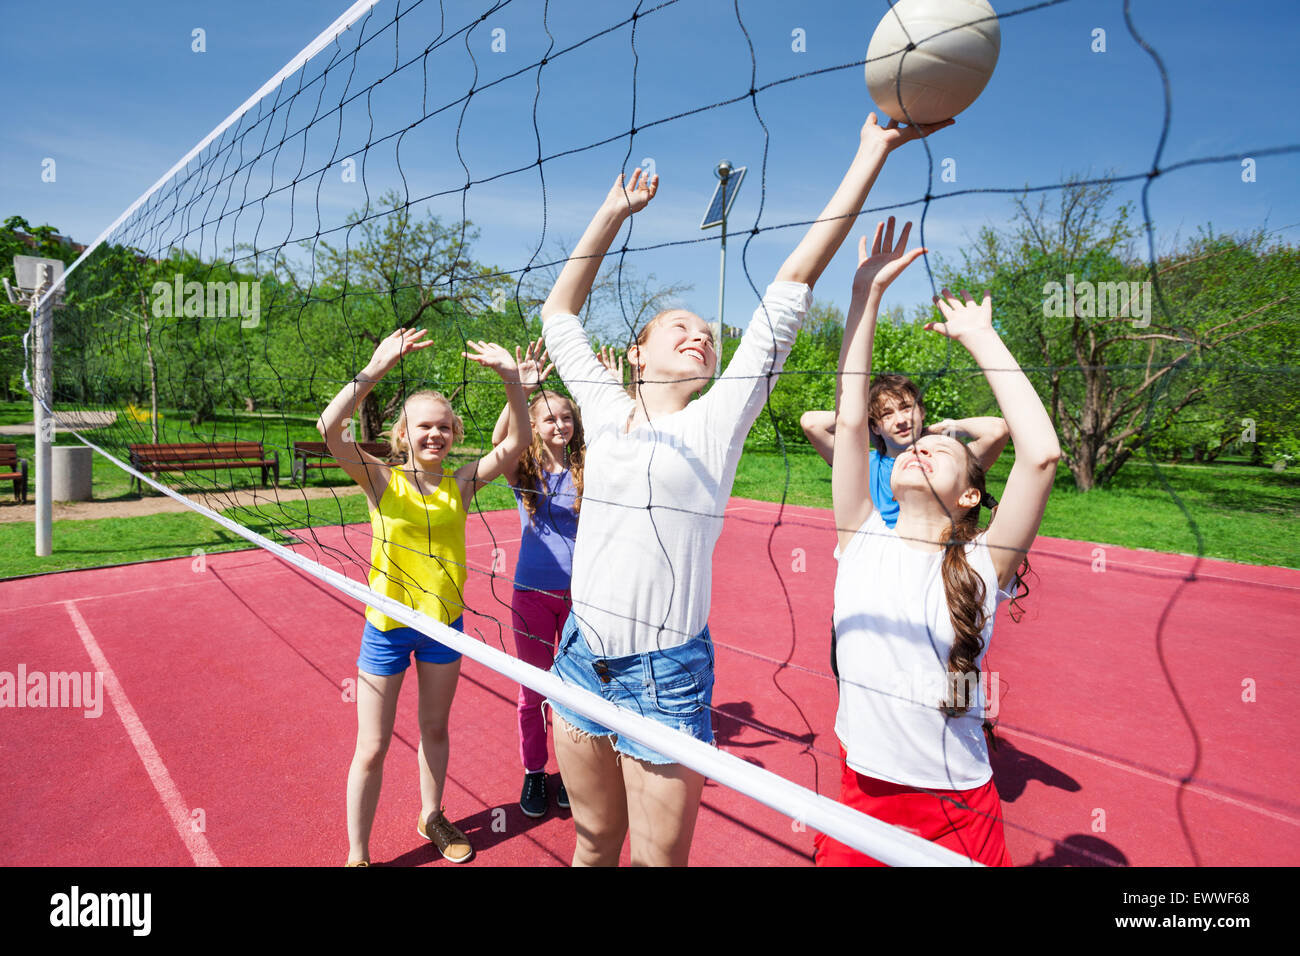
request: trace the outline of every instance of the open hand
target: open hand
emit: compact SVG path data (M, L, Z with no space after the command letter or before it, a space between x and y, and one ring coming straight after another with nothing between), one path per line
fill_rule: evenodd
M414 330L399 328L379 342L371 360L371 368L383 374L395 367L402 358L412 352L427 348L433 345L434 341L420 341L427 333L426 329Z
M637 167L632 176L630 183L624 188L624 175L620 173L604 202L605 207L624 215L630 215L646 207L657 192L659 181L658 175L649 176L642 167Z
M924 434L937 435L945 435L959 439L963 437L970 437L966 431L959 424L956 420L949 419L945 419L927 426L924 430Z
M536 342L530 342L524 350L516 346L515 353L520 382L528 393L536 391L554 369L554 364L548 364L548 354L544 347L543 340L539 338Z
M945 320L944 322L930 322L924 326L926 330L934 331L947 337L961 341L983 332L993 332L992 320L991 293L985 290L982 301L976 302L969 292L963 291L961 301L947 289L941 289L941 296L936 296L933 300Z
M519 382L519 374L516 362L505 348L497 344L484 341L467 341L466 345L474 352L463 352L462 356L483 366L495 370L508 385Z
M881 293L917 258L928 251L924 246L905 252L912 223L906 222L896 244L894 240L895 219L891 216L887 222L878 223L869 254L865 235L861 238L859 244L859 265L853 281L853 289L856 294L871 291Z
M614 347L610 346L602 346L596 350L597 359L615 376L621 385L624 379L623 353Z
M863 145L880 144L890 151L910 141L927 136L936 131L954 124L955 119L949 119L933 124L914 124L901 126L898 121L893 119L884 127L878 126L876 113L871 112L861 131L861 141Z

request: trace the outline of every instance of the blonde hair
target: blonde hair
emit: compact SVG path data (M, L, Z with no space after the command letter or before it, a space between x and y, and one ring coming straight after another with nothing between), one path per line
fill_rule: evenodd
M438 391L425 389L415 392L406 397L397 416L389 430L391 451L390 458L395 461L405 462L409 453L405 447L407 440L405 421L407 408L411 402L418 400L430 400L442 403L451 414L453 421L453 445L462 442L465 433L463 421L447 398Z

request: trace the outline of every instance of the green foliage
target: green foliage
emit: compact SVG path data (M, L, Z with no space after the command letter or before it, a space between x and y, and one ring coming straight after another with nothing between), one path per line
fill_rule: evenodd
M962 266L940 266L941 281L951 289L991 289L997 329L1041 396L1060 438L1064 459L1080 491L1108 483L1132 457L1147 448L1175 457L1184 449L1201 461L1230 448L1251 419L1258 433L1255 457L1268 456L1296 427L1295 369L1285 344L1296 339L1300 279L1296 250L1281 245L1266 249L1260 237L1230 237L1209 232L1157 259L1154 269L1124 245L1132 236L1127 208L1107 210L1111 187L1071 185L1060 191L1058 209L1048 213L1045 199L1032 209L1024 196L1016 202L1019 215L1010 231L983 230L975 246L964 253ZM1103 304L1103 287L1124 282L1133 293ZM1067 286L1080 292L1075 297L1060 291Z
M47 225L32 227L22 216L9 216L0 228L0 275L9 279L11 286L17 289L13 258L20 255L57 259L68 265L76 259L77 253L63 241L54 227ZM22 340L30 325L30 314L24 306L10 303L6 296L0 296L0 393L6 401L26 394L21 383L24 360ZM56 349L59 341L60 312L55 312L55 333Z
M927 312L919 309L911 321L905 319L900 309L881 315L873 347L873 374L895 373L909 375L924 393L928 421L986 414L983 410L990 400L986 387L982 395L976 380L983 378L969 368L968 356L959 356L942 336L924 329L924 322L931 320ZM784 444L808 444L799 423L804 411L834 409L836 377L845 316L834 306L816 301L797 337L779 380L770 397L771 416L765 410L749 434L749 448L778 448L777 430ZM729 360L740 340L735 339L724 342L724 358ZM966 367L953 364L958 357L966 358Z

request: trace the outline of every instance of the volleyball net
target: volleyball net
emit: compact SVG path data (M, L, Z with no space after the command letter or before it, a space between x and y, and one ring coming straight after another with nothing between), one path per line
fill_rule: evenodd
M561 704L888 864L968 863L958 855L847 808L833 800L606 701L369 589L326 563L369 569L369 538L318 533L367 518L357 488L328 478L314 421L333 396L365 366L379 340L399 327L427 328L436 347L407 357L364 401L346 438L381 455L404 396L426 388L446 394L466 424L465 440L448 461L465 464L486 451L505 396L501 383L462 357L466 341L487 340L512 348L540 337L540 303L568 257L564 243L580 231L617 170L656 169L651 155L665 138L695 138L722 110L750 115L751 183L759 201L735 226L751 300L727 313L748 315L761 296L761 271L776 249L791 249L810 221L779 202L768 174L769 152L796 119L801 84L823 93L832 80L860 93L862 59L804 72L763 62L753 25L736 5L726 44L736 81L712 97L686 83L656 94L657 79L715 48L718 39L692 30L692 0L668 0L578 16L553 16L551 5L360 1L354 4L125 210L58 280L64 306L55 313L53 412L95 411L115 414L112 424L91 432L63 427L143 484L176 499L323 582ZM654 206L616 239L584 317L594 343L626 347L649 314L680 301L684 288L655 280L683 257L711 253L717 238ZM865 217L917 206L922 243L948 198L975 193L1021 195L1022 188L944 189L941 163L923 139L903 161L926 171L925 189L907 200L867 207ZM1150 423L1179 401L1177 348L1187 348L1186 319L1161 301L1150 322L1154 333L1181 333L1154 367L1166 377L1132 411ZM889 368L915 375L934 409L960 402L947 391L979 374L957 360L950 341L926 368ZM498 644L514 633L508 600L511 577L495 566L464 571L489 578L491 598L464 609L496 622ZM804 408L832 407L834 361L821 370L783 373L799 381ZM775 392L755 435L784 453L790 434ZM1238 161L1236 156L1206 157L1160 169L1159 153L1150 172L1101 178L1092 183L1144 182L1201 163ZM512 491L502 480L479 493L473 512L513 507ZM841 170L831 163L808 205L820 208ZM998 11L1004 21L1065 3L1058 0ZM1043 381L1063 373L1046 359L1024 365ZM1154 229L1144 206L1152 276L1158 274ZM1115 374L1150 374L1148 363L1115 363ZM1033 188L1050 192L1089 184L1061 182ZM471 525L471 534L494 536L486 520ZM259 471L279 469L279 481L257 481ZM924 269L930 289L939 288L928 257Z

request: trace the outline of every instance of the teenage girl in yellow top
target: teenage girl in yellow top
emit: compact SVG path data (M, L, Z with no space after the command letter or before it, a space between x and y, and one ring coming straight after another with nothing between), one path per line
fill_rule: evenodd
M529 415L514 359L500 345L468 341L466 357L498 373L505 383L511 416L510 435L486 455L451 472L443 463L454 443L463 437L463 424L446 399L435 391L421 391L408 396L392 431L394 452L405 452L405 464L393 467L343 440L343 428L372 387L406 355L434 344L421 339L427 332L399 329L380 343L367 367L332 400L317 424L331 454L364 491L369 502L372 525L371 588L461 631L464 605L466 507L478 489L512 467L531 442ZM380 792L384 758L392 736L399 691L413 651L418 675L420 742L418 754L422 806L417 828L420 835L435 843L445 858L457 863L469 860L473 851L466 836L445 817L442 799L449 753L448 718L460 668L460 654L369 606L358 666L357 702L358 739L348 778L347 803L350 866L369 865L369 839Z

